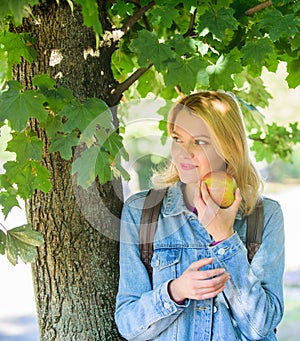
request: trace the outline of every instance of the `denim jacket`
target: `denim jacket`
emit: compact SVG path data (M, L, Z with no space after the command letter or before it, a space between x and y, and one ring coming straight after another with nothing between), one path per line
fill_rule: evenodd
M115 320L121 335L128 340L170 340L186 341L195 340L199 341L210 340L216 341L253 340L277 340L274 330L281 320L283 313L284 232L282 211L278 202L264 197L264 231L262 244L249 266L245 244L246 238L246 222L241 213L237 214L234 225L235 233L229 238L211 247L212 238L201 224L196 215L187 209L183 200L180 182L168 189L161 209L154 241L154 251L152 260L153 272L153 289L146 269L140 259L139 244L139 229L141 213L146 192L141 192L133 195L125 202L122 214L121 228L119 288L116 301ZM213 299L197 300L187 299L181 306L170 299L167 288L170 281L178 277L197 259L214 257L214 262L201 270L223 267L231 275L223 292Z

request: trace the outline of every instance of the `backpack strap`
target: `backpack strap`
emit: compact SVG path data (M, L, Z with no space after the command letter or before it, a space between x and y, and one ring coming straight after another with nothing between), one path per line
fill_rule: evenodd
M258 250L262 242L262 237L264 226L264 212L263 201L259 200L252 213L248 216L247 217L247 224L246 245L248 253L248 260L250 264L254 256Z
M150 280L152 281L152 270L151 261L153 254L153 246L154 236L157 228L158 218L162 204L167 188L161 189L150 189L147 194L144 204L141 217L139 237L140 237L140 256L143 263L144 263L149 275Z

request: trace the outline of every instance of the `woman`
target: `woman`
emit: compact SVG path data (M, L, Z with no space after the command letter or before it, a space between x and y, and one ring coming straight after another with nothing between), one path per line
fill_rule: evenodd
M245 131L239 107L231 95L220 92L200 92L186 97L176 104L169 114L168 131L173 140L171 149L172 165L160 179L168 189L163 202L154 239L154 251L151 264L153 268L153 286L139 253L139 229L141 212L147 192L136 193L124 203L121 226L120 263L120 278L115 317L120 332L127 340L226 340L277 340L274 330L281 320L283 313L284 236L282 211L278 203L261 195L262 181L250 161ZM222 209L212 200L205 185L201 180L206 173L225 169L236 181L238 188L235 193L235 199L230 207ZM246 222L244 218L252 212L256 204L262 197L264 208L264 223L263 242L250 265L247 259L246 241Z

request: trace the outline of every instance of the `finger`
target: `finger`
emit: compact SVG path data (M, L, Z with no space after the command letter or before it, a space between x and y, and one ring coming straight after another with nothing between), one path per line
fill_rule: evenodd
M239 206L242 200L242 198L241 193L239 188L237 188L235 192L235 199L233 204L236 205L238 205Z
M192 263L189 267L190 270L198 270L203 267L212 263L213 263L214 259L215 258L203 258L199 260Z
M196 275L195 274L195 279L200 280L208 280L213 278L217 276L219 277L224 274L227 274L224 268L219 268L215 269L202 271L198 271Z
M222 292L226 287L226 283L231 278L227 275L226 277L222 275L222 280L217 279L205 281L201 281L200 286L198 286L194 287L193 293L193 297L196 299L203 299L211 297L215 297L218 293Z
M201 196L201 192L200 187L201 186L199 183L199 186L197 186L194 193L194 196L193 200L194 204L198 211L200 211L204 209L206 205Z
M229 279L230 281L230 276L227 272L223 274L210 279L198 281L199 289L200 287L203 289L205 288L210 290L213 289L217 289L221 286L225 285L225 284Z
M209 192L208 192L206 184L203 182L201 182L201 196L204 202L207 203L210 198Z
M226 289L226 285L222 286L216 290L207 292L200 292L196 294L195 293L194 299L199 300L203 300L213 298L217 296L219 294L225 289Z
M209 207L211 211L216 213L220 208L213 199L210 194L205 183L203 181L201 184L201 194L204 204Z

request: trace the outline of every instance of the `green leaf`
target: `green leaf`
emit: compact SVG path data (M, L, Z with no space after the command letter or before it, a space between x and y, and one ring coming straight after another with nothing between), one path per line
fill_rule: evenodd
M227 30L230 29L234 30L238 28L238 23L234 16L234 10L231 8L221 8L220 10L216 11L211 10L207 10L204 14L199 17L197 28L198 32L200 33L206 29L210 32L216 37L221 40L224 38Z
M112 9L112 11L114 14L119 16L122 17L126 15L132 15L134 11L134 4L132 3L125 2L122 0L118 0L113 4Z
M49 171L42 166L36 161L28 160L22 163L11 161L6 162L4 166L6 171L5 175L7 180L10 184L16 184L18 188L18 193L22 199L26 199L30 198L36 189L38 189L46 193L51 189L51 183L49 179Z
M225 90L229 90L233 89L234 85L232 76L234 73L238 73L242 71L242 68L239 62L232 57L234 56L226 55L228 56L221 55L217 60L216 64L208 66L206 70L209 75L210 83L210 87L214 89L218 89L222 88Z
M9 68L20 63L21 61L21 57L24 57L27 61L31 63L35 60L37 55L36 51L33 46L33 42L31 37L26 33L19 33L5 32L0 35L0 44L4 45L3 46L2 50L7 51L7 61Z
M145 98L149 93L153 93L154 95L159 96L164 87L164 84L162 76L157 71L153 69L149 69L139 78L137 87L136 88L142 98Z
M284 15L277 9L273 8L273 9L264 12L264 14L260 21L260 26L262 29L266 29L269 34L272 41L277 41L280 37L285 36L289 37L295 35L298 31L297 25L299 25L300 21L294 14L290 14Z
M6 237L6 248L5 246L7 258L11 263L11 264L16 265L18 262L18 257L20 244L18 244L18 242L14 237L10 235L9 231L8 230Z
M100 35L104 32L103 31L101 23L99 19L99 15L98 4L96 0L72 0L77 4L81 5L82 9L82 12L84 20L84 25L88 27L92 27L94 30L96 34Z
M5 254L6 239L6 235L1 229L0 232L0 254L3 255Z
M1 1L0 6L0 20L4 18L5 17L9 16L13 17L13 22L18 26L22 24L22 20L24 16L25 17L29 16L30 12L28 9L29 7L39 3L39 0L18 0L16 1L11 0L7 1Z
M46 74L42 74L34 76L33 80L33 84L34 86L38 86L41 90L42 91L48 90L50 89L54 89L56 82L56 81Z
M13 207L19 207L19 203L17 199L18 192L15 188L11 187L4 191L0 192L0 206L2 206L2 212L4 216L5 220Z
M123 145L123 140L121 136L116 132L112 132L107 138L103 144L104 147L108 150L110 154L113 158L117 155L119 154L121 156L127 161L129 160L129 156L125 149Z
M193 39L189 37L185 38L181 35L179 34L175 34L172 38L169 43L169 46L173 48L176 52L177 55L182 56L190 55L194 53L197 45L198 41L197 42Z
M124 179L122 180L129 181L130 179L130 174L122 167L121 162L116 162L115 165L116 166L112 168L113 174L114 172L114 177L117 178L121 176Z
M57 132L62 132L63 130L62 116L54 114L49 114L44 120L40 121L40 125L41 127L46 129L47 134L50 138L51 140L55 139Z
M28 159L39 161L41 161L42 157L42 153L43 143L35 134L29 131L18 133L16 132L12 134L13 139L9 141L7 145L7 151L16 153L16 160L20 162L24 162Z
M38 232L31 229L31 225L30 224L26 224L21 226L8 230L9 234L13 236L15 238L29 245L36 246L42 246L44 242L44 239L41 233Z
M112 170L110 164L108 155L106 152L100 151L97 156L96 163L96 175L98 175L99 179L101 184L104 184L112 179Z
M79 140L78 135L78 133L74 132L69 133L71 134L56 134L51 141L50 149L48 150L52 153L53 152L59 152L62 158L66 160L70 160L73 154L73 147L77 146Z
M95 169L97 157L99 152L99 147L97 146L93 146L85 150L79 155L77 157L73 162L72 165L72 175L78 174L77 175L77 181L78 185L79 185L85 189L92 185L96 177L96 173Z
M291 47L292 51L294 51L300 48L300 32L298 32L295 36L290 38Z
M179 12L177 9L173 8L168 8L167 12L165 8L161 8L157 7L151 11L152 17L151 21L153 25L162 25L166 28L170 28L172 25L174 20L179 16Z
M287 128L274 123L265 125L267 129L263 132L259 131L257 133L248 135L250 136L248 137L254 141L251 150L255 150L255 156L257 161L265 160L270 163L272 161L277 158L280 158L284 161L291 162L293 144L300 142L300 132L298 129L297 124L293 124Z
M85 103L81 103L74 101L70 104L65 106L60 112L61 116L65 116L67 119L66 123L63 124L63 131L66 133L70 133L74 129L79 129L82 133L96 118L99 123L97 118L104 113L108 112L108 108L106 103L99 99L93 98L89 98ZM103 125L107 127L109 125L110 129L112 126L112 121L110 118L110 122L107 122L107 114L101 117L106 119L103 121Z
M29 225L24 225L7 231L6 240L6 252L8 260L15 266L18 262L18 257L20 257L24 263L35 261L34 260L37 254L36 246L41 246L43 243L43 238L41 234L37 232L30 229Z
M140 66L147 66L151 63L153 63L157 71L162 71L166 66L166 61L170 59L174 58L174 54L170 48L164 44L159 42L158 38L154 32L150 32L146 30L141 30L138 34L138 38L132 41L130 46L132 50L138 54L138 62Z
M260 70L265 63L265 59L268 54L270 54L274 53L274 50L273 45L269 38L263 38L259 39L253 40L247 43L241 50L243 54L243 64L246 65L250 64L251 66L253 65Z
M45 100L44 96L33 90L21 91L22 87L18 82L14 81L10 81L8 90L1 93L0 98L0 105L1 109L0 114L0 121L4 121L6 119L10 122L13 129L19 131L24 129L29 118L34 117L41 119L46 118L46 112L44 108L43 104Z
M126 75L130 73L132 73L133 69L138 66L136 62L137 57L134 57L133 53L128 53L128 51L123 51L121 47L113 53L112 58L112 69L115 79L119 80L121 81L124 77Z
M287 68L288 76L286 77L286 81L287 81L290 88L296 88L300 83L300 58L294 60L292 60L287 63Z
M73 92L69 89L62 87L55 88L56 81L49 77L48 75L43 74L34 77L33 81L33 85L38 86L41 92L44 96L48 106L52 111L56 113L60 111L64 106L70 103L74 99Z
M172 63L169 63L168 67L168 71L165 77L165 81L167 86L172 86L179 85L184 93L188 93L195 88L197 82L205 86L208 85L208 75L206 71L207 63L198 57L194 57L190 59L179 59Z

